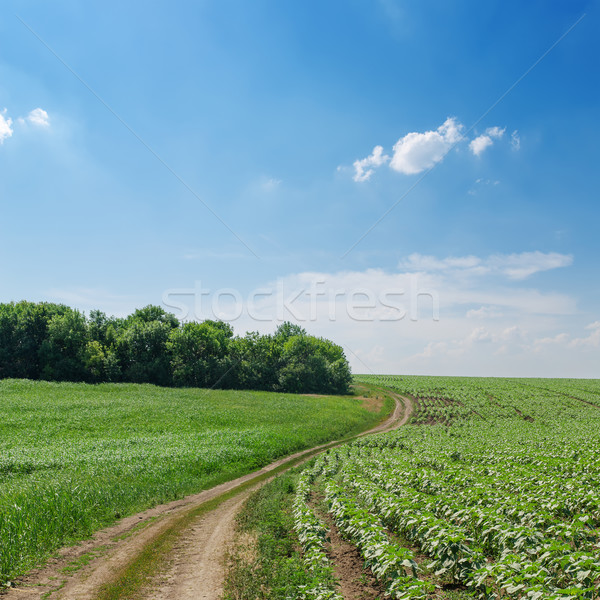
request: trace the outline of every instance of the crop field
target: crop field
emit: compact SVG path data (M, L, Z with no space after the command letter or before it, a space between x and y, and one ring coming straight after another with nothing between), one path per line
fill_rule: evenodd
M118 518L209 487L269 463L278 457L362 430L378 421L380 415L365 409L359 399L352 397L311 397L286 394L161 388L149 385L121 384L96 385L5 380L0 383L0 584L27 570L55 549L82 538Z
M312 585L304 586L298 598L340 598L327 548L331 524L356 547L388 598L455 598L556 600L600 598L600 381L593 380L505 379L359 376L358 381L388 387L414 400L412 423L393 432L362 438L320 456L303 472L297 484L293 506L296 533L302 546L306 569L313 575ZM318 509L319 501L328 514L326 520Z

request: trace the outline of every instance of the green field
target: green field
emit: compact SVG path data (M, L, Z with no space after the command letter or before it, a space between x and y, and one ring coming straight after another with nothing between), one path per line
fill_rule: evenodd
M119 517L189 494L258 468L285 454L361 431L378 421L382 415L367 411L355 397L312 397L263 392L211 391L196 389L173 389L131 384L106 384L96 385L3 380L0 384L0 583L15 577L59 547L82 538Z
M297 537L303 545L307 569L314 574L312 585L301 593L301 598L337 598L325 547L327 526L312 509L313 497L325 496L327 509L340 532L355 545L392 598L455 598L557 600L600 598L600 380L586 380L360 376L357 381L385 386L413 399L415 411L409 425L393 432L360 439L318 457L297 482L294 504Z

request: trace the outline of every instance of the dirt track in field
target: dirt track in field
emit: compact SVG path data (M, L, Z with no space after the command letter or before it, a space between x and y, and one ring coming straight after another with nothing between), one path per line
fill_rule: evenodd
M167 572L151 584L143 597L155 600L181 600L218 599L222 594L224 579L224 561L228 546L234 535L236 515L252 491L250 489L226 501L216 509L208 513L196 523L192 525L178 541L170 558Z
M73 547L63 549L43 567L32 571L14 583L13 587L0 594L1 600L45 599L56 600L95 600L107 584L112 584L133 561L158 538L183 518L206 503L258 478L257 483L191 520L179 535L162 565L161 572L150 578L141 591L135 594L135 599L158 600L217 600L222 597L225 557L230 543L234 536L235 517L247 497L265 482L264 476L285 465L306 456L306 460L316 452L341 443L331 442L324 445L303 451L274 462L260 470L181 500L158 506L133 516L123 519L113 526L97 532L92 538ZM386 421L360 436L387 431L405 425L411 416L413 407L410 399L386 391L397 401L392 415Z

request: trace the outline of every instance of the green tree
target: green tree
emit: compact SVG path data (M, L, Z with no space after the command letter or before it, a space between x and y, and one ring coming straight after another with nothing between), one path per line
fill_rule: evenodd
M290 337L284 344L282 358L283 365L280 372L279 381L282 390L294 393L335 393L342 394L348 392L351 381L350 369L342 349L328 340L307 335Z
M80 381L86 379L85 360L85 350L87 342L87 324L84 315L76 310L68 309L62 314L56 314L49 319L47 327L47 335L40 346L39 354L42 378L61 381Z
M277 327L274 335L275 339L283 343L292 337L299 336L305 336L307 331L298 324L294 324L286 320Z
M237 379L236 386L243 389L260 389L273 391L279 389L279 371L281 367L281 360L283 349L283 343L270 335L261 335L257 332L248 332L245 337L236 339L232 353L238 365L236 372Z
M172 382L169 358L167 351L167 340L172 329L169 324L159 321L145 321L136 319L128 326L121 331L116 343L116 348L124 379L136 383L151 383L166 386Z
M163 323L172 329L179 327L180 323L174 314L166 312L161 306L149 305L143 308L134 310L136 311L126 319L128 324L138 321L146 323L157 322Z
M288 322L280 324L273 335L261 335L257 332L248 333L243 337L235 337L232 326L221 321L208 320L202 323L189 323L182 326L174 315L157 306L150 305L136 311L125 319L110 317L95 309L87 319L81 312L60 304L23 302L0 304L0 377L81 381L126 381L167 385L273 390L303 393L346 393L351 382L350 369L342 348L327 340L311 336L299 325Z
M35 303L23 301L17 303L13 302L0 305L0 377L8 377L38 379L41 374L41 367L39 354L41 345L48 335L48 323L52 316L63 314L69 310L67 306L48 303Z
M184 386L209 387L229 387L234 381L234 374L230 372L236 367L230 353L231 340L233 333L231 326L221 322L208 320L201 323L191 322L171 331L167 346L170 353L174 384Z
M111 382L118 381L121 375L121 371L116 351L111 348L104 347L98 340L91 340L87 342L84 353L84 364L86 371L88 380L94 382L99 382L104 381Z

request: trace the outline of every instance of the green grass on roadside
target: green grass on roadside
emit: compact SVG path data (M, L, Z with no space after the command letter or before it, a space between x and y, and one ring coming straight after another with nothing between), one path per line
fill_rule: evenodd
M297 450L347 436L374 425L382 415L367 411L356 397L313 397L274 393L161 388L149 385L119 384L94 385L6 380L0 382L0 584L21 574L60 547L91 535L94 531L126 515L207 488L253 470Z
M307 572L299 552L299 544L293 528L293 519L291 513L291 506L295 490L295 482L300 469L292 469L262 487L249 498L238 517L238 528L241 533L249 534L256 541L250 549L238 548L235 554L231 556L225 587L224 600L282 600L293 598L301 585L311 585L312 576Z

